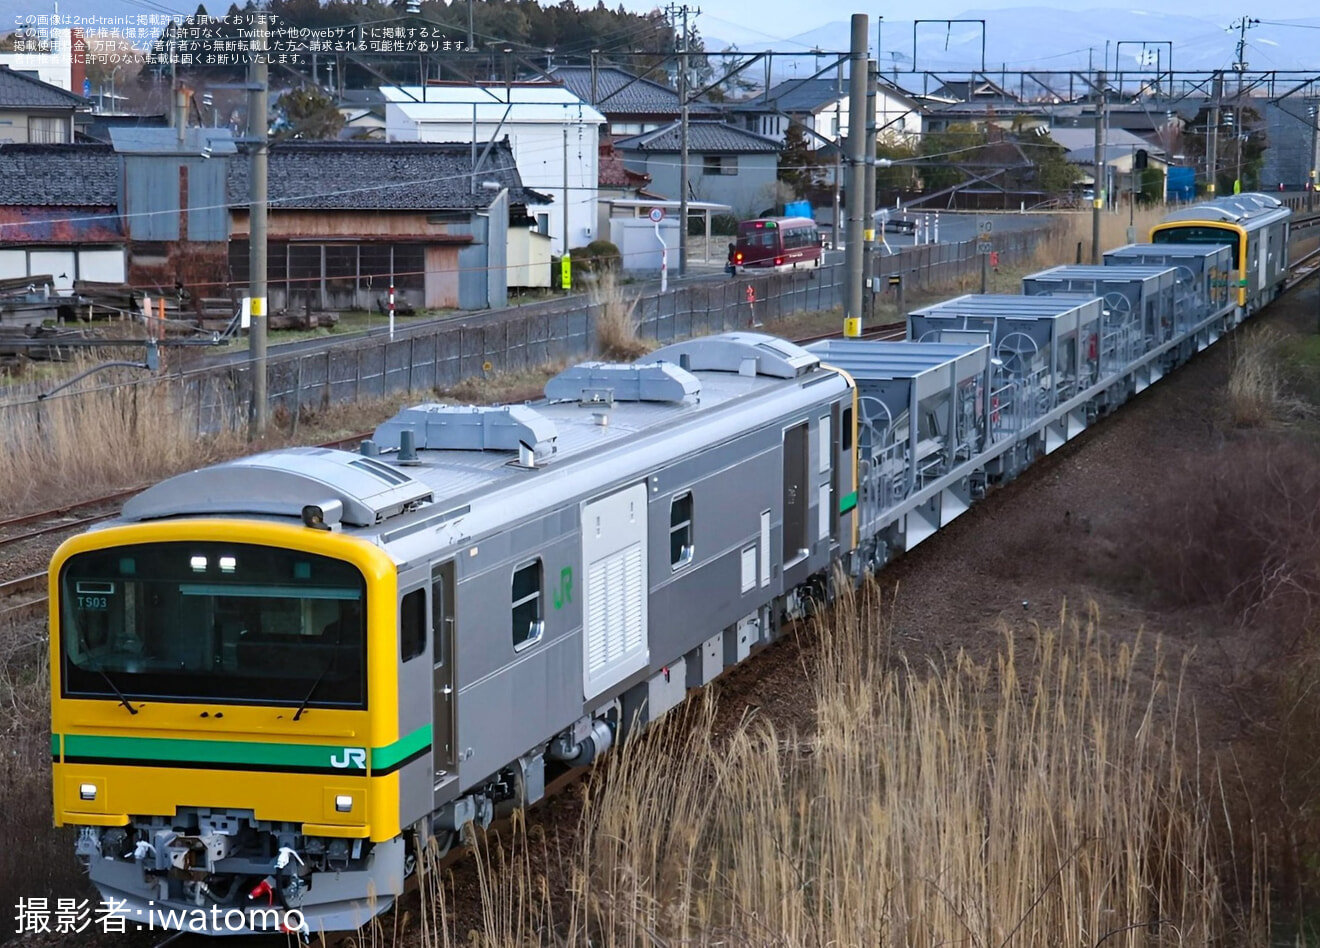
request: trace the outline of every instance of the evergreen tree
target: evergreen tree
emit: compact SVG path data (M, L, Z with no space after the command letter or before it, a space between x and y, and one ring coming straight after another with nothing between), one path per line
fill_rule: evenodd
M795 198L804 198L810 189L820 186L822 178L822 165L819 157L814 150L809 148L806 134L802 126L796 122L791 122L786 130L784 145L779 157L778 180L791 189Z
M309 86L289 91L280 97L276 104L283 117L275 136L277 140L284 139L313 140L334 139L343 127L345 119L330 97L319 88Z
M1217 128L1216 183L1219 195L1232 195L1240 166L1243 192L1259 189L1261 172L1268 143L1260 113L1249 104L1238 109L1231 106L1221 106ZM1207 105L1201 109L1191 123L1183 131L1183 150L1187 162L1204 174L1207 159L1209 137L1211 130L1210 109Z

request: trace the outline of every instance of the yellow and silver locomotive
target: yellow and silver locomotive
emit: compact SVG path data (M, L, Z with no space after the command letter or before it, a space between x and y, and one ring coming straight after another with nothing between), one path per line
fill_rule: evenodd
M276 451L180 475L133 498L117 521L64 543L50 567L55 818L82 828L77 843L95 885L140 923L213 932L291 927L286 913L299 912L312 931L354 929L393 903L423 846L446 847L466 823L488 824L501 807L536 802L555 770L584 764L772 637L805 588L855 546L857 497L853 381L794 344L754 334L733 334L672 345L641 365L581 364L551 380L543 403L496 408L427 405L405 410L380 428L361 454L313 447Z

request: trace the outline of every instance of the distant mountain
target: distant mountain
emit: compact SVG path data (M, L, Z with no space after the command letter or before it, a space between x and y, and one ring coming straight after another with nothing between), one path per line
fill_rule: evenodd
M984 69L992 77L1001 70L1041 69L1062 71L1102 67L1108 58L1111 70L1169 67L1170 45L1175 69L1230 69L1235 57L1236 31L1229 32L1226 20L1139 10L1097 9L1072 10L1058 7L1022 7L1005 9L969 10L952 18L956 20L984 20ZM904 84L904 74L913 70L963 72L982 69L982 29L979 23L922 22L918 27L913 50L913 20L884 20L878 31L875 17L871 18L871 55L875 52L878 32L883 46L881 68ZM1320 69L1320 53L1316 47L1320 17L1259 24L1247 33L1246 59L1251 69ZM738 39L738 50L808 53L813 49L843 52L849 48L850 23L842 19L781 40ZM803 55L792 59L775 57L774 79L810 76L827 62L822 57ZM706 50L717 51L729 44L715 37L705 37ZM1131 42L1133 36L1159 42ZM763 75L759 67L753 67L751 74Z

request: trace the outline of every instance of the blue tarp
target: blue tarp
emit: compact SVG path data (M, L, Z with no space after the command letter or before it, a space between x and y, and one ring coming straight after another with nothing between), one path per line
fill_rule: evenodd
M1195 200L1195 169L1191 167L1171 166L1167 168L1167 201L1191 202Z

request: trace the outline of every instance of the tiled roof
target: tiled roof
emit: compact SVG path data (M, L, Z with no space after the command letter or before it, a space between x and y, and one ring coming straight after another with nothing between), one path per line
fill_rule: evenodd
M11 109L50 109L73 110L90 105L86 99L12 69L4 64L0 69L0 108Z
M550 79L562 82L567 89L584 101L592 104L606 116L631 115L653 115L676 116L680 113L679 95L673 88L648 78L639 78L617 67L596 67L595 101L592 96L592 68L579 66L559 66L550 73ZM714 111L713 106L698 101L689 105L689 112L709 113Z
M814 111L847 96L850 91L846 79L842 85L834 78L790 79L779 83L766 92L737 105L738 109L743 111L773 108L789 114L800 114Z
M118 202L119 158L110 146L99 144L5 144L0 147L0 206L116 206Z
M689 123L689 151L693 153L758 153L777 154L783 146L775 140L722 122L702 120ZM654 153L678 153L681 147L679 122L675 122L656 130L616 141L615 146L620 152L635 151Z
M1050 130L1051 139L1067 151L1086 150L1093 155L1095 144L1095 132L1093 128L1065 128L1055 127ZM1123 148L1125 153L1132 149L1143 149L1149 152L1163 154L1163 150L1153 145L1140 136L1120 128L1110 128L1105 132L1106 144L1112 148Z
M477 186L474 192L470 183L472 163L470 143L295 142L274 144L269 148L268 178L269 202L275 207L328 210L409 210L434 211L486 207L499 191L480 187L489 180L509 189L511 204L549 203L552 198L523 187L507 138L494 144L477 174ZM248 161L242 156L229 162L228 197L231 207L246 207L248 196Z

